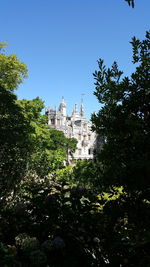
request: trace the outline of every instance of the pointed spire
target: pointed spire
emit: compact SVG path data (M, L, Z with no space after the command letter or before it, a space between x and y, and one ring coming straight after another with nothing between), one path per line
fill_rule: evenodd
M83 98L84 94L81 94L81 103L80 114L82 118L84 115L84 111Z
M61 103L63 103L64 105L65 101L63 96L62 95L62 99Z
M64 97L62 97L59 107L59 111L62 111L64 107L65 109L66 107L66 103L64 99Z
M81 104L80 113L81 117L85 116L84 115L84 107L83 103Z
M62 97L61 104L59 104L63 107L66 107L66 103L63 96Z
M77 104L75 104L74 109L72 113L72 114L75 118L77 116L78 118L79 115L78 108Z
M76 103L75 106L74 112L77 113L78 113L78 107Z

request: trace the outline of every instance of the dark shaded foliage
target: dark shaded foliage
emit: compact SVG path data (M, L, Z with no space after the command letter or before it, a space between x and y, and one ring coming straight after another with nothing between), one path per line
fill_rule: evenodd
M105 136L106 141L99 159L103 166L103 179L102 183L109 187L110 186L121 186L123 185L126 190L137 191L141 192L149 188L150 158L150 77L150 58L149 54L150 42L149 38L150 38L149 32L147 32L145 40L140 42L137 38L133 38L131 43L133 47L133 63L139 63L135 71L130 78L126 77L120 80L122 73L118 68L116 61L111 68L106 69L103 63L103 59L98 61L99 66L99 70L94 73L96 89L95 94L100 102L103 106L98 114L94 114L92 118L94 124L94 128L100 136Z
M22 266L45 266L48 264L51 266L69 266L101 266L100 264L104 262L99 246L100 239L99 237L99 233L101 218L101 214L98 210L97 204L98 198L85 188L77 188L70 189L67 184L55 184L48 180L44 182L27 181L20 188L20 194L12 201L2 210L1 228L0 230L1 240L3 244L9 244L11 248L15 248L13 261L16 262ZM8 245L5 254L6 256L8 253Z
M14 189L16 183L20 181L26 171L26 167L28 160L30 152L30 148L29 133L30 126L26 119L25 119L21 109L16 102L16 96L12 93L7 90L0 88L0 197L10 192L10 190Z
M99 67L99 71L94 72L95 83L96 87L95 94L102 105L101 109L97 114L93 114L92 119L94 124L94 128L100 136L105 136L105 143L102 151L97 157L97 161L101 163L100 168L101 172L97 185L100 191L106 191L115 196L116 187L123 187L123 192L120 196L105 203L103 211L104 220L102 228L104 235L104 240L103 247L108 257L110 266L149 266L150 259L149 255L150 247L150 230L149 232L150 212L150 52L150 33L146 31L146 38L142 42L134 37L131 42L133 50L133 62L136 66L135 72L129 77L125 77L121 80L122 71L119 70L116 61L111 68L107 69L102 59L98 61Z

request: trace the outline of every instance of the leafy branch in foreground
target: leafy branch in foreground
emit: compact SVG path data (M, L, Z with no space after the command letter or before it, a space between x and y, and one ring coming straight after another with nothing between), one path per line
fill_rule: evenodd
M134 1L135 0L126 0L124 1L128 2L129 6L133 6L131 7L134 8L134 4L135 6Z

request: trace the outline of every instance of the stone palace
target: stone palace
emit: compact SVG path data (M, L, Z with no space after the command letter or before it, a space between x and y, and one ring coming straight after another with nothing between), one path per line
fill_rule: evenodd
M46 113L48 117L48 125L55 128L56 129L64 132L65 136L68 138L76 138L78 142L77 144L77 148L74 154L73 155L73 160L92 159L93 159L93 155L96 148L97 140L97 138L96 133L91 130L92 123L84 118L84 108L83 101L81 104L80 111L78 111L78 108L76 103L73 111L71 115L67 115L66 108L66 103L63 97L60 104L58 110L49 108L46 112ZM71 156L70 157L69 161L72 161Z

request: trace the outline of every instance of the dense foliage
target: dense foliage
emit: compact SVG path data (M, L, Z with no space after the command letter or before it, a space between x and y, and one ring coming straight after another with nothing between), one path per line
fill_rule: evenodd
M150 216L150 126L150 56L150 32L147 32L145 40L141 41L134 37L131 42L133 49L133 63L137 65L135 72L130 77L124 77L121 79L122 72L118 70L116 61L111 68L106 69L102 59L98 61L99 66L99 70L94 73L96 89L95 94L102 105L102 107L98 114L94 114L92 118L94 124L94 128L98 134L106 137L106 142L100 155L97 156L97 160L101 162L101 174L98 185L101 191L106 191L115 194L116 192L115 188L123 186L124 194L115 200L111 201L105 205L104 209L105 225L102 227L107 227L109 235L105 237L105 247L111 266L149 266L150 259L149 255L150 243L150 232L149 228Z
M0 88L0 146L0 197L5 195L15 188L15 184L20 181L25 174L27 165L28 158L30 157L31 145L29 134L30 128L29 124L25 118L20 107L16 102L16 96L11 92L1 87Z
M22 109L25 117L33 130L31 134L32 146L33 151L29 162L28 163L28 169L34 172L42 178L43 178L51 172L64 166L64 163L67 159L67 153L72 153L75 149L77 141L74 138L68 139L64 136L63 132L61 132L49 127L47 124L47 116L41 114L42 110L44 107L44 102L38 97L32 100L22 100L18 101L18 102Z
M0 43L0 52L1 50L0 57L0 85L1 87L7 89L5 90L13 91L18 88L18 85L23 82L24 78L28 77L28 73L26 65L19 60L15 54L7 55L5 53L4 47L8 46L6 42L2 43Z
M1 257L3 256L4 262L8 264L14 264L14 266L38 266L62 266L66 267L73 266L93 266L91 265L99 266L100 258L102 262L104 262L99 250L99 244L100 240L97 236L99 231L101 214L98 208L98 198L93 196L93 195L88 189L76 187L70 188L66 183L54 183L50 178L43 181L40 179L33 180L33 177L32 177L21 184L19 192L15 198L9 202L7 204L1 213L1 238L2 244L9 244L9 246L1 248L0 253Z
M98 61L99 69L94 74L96 88L94 93L102 105L100 111L92 116L93 128L105 140L102 151L96 155L94 161L80 161L74 166L64 166L64 161L67 162L68 153L73 153L77 140L65 138L64 134L48 127L46 121L46 117L41 112L44 106L43 101L39 98L31 100L18 100L13 91L19 82L16 67L14 70L15 76L10 87L10 76L13 75L13 71L8 76L8 84L5 74L8 68L6 63L4 76L6 87L3 82L0 88L0 125L1 129L0 142L0 256L0 266L5 267L45 266L49 267L106 266L124 267L137 266L149 266L150 260L150 232L149 228L150 216L150 181L149 177L150 169L150 82L149 78L150 66L149 50L150 46L150 35L147 31L145 40L141 41L135 38L131 42L133 49L133 63L137 65L134 73L129 77L121 78L123 73L118 70L117 62L107 69L102 59Z
M134 192L137 190L141 192L149 187L149 180L148 178L150 169L149 168L150 128L150 118L149 114L150 108L150 75L150 58L149 54L150 44L150 33L147 31L145 40L141 42L134 37L131 43L133 47L133 63L139 63L136 68L136 72L132 73L131 78L125 76L121 81L122 72L118 70L118 67L115 61L111 68L106 69L102 59L98 61L99 67L99 71L94 73L96 89L95 94L100 102L103 106L97 115L93 115L92 119L94 124L94 128L100 135L105 136L107 141L100 156L100 160L103 165L103 184L110 186L114 185L117 186L123 185L125 189Z

